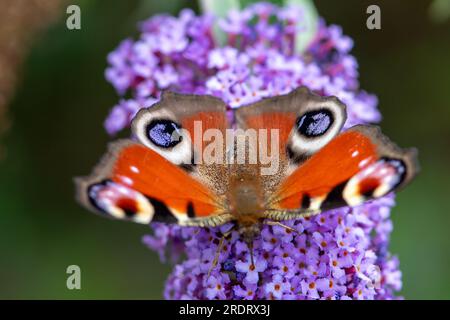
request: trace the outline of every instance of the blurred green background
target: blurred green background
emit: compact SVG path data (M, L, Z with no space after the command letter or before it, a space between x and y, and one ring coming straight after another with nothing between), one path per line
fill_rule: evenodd
M139 241L150 230L143 226L107 220L87 212L75 203L72 177L88 173L104 151L109 139L102 126L105 117L118 98L112 87L104 79L106 56L123 38L137 35L136 22L155 13L166 12L176 14L183 7L198 9L195 1L116 1L87 0L71 2L80 5L82 12L82 30L70 32L65 25L65 6L60 15L60 19L36 39L21 73L21 80L8 111L13 125L2 141L7 151L0 163L0 298L56 299L105 298L145 299L162 298L163 283L171 267L160 263L157 255L144 247ZM361 88L378 95L383 118L381 125L384 132L400 145L419 147L422 170L416 181L398 195L398 205L393 211L394 228L391 251L400 257L404 286L401 294L410 299L450 299L450 233L450 21L436 22L430 15L430 1L316 1L317 9L327 22L339 24L355 42L353 53L359 61ZM66 267L72 264L80 265L82 272L82 290L66 290ZM366 28L366 9L371 3L381 6L382 30L371 31Z

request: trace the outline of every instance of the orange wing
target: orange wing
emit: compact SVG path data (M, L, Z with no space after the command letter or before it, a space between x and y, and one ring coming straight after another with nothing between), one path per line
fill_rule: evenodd
M322 97L315 94L305 87L300 87L285 95L278 96L267 98L236 110L236 119L239 127L246 129L250 128L258 130L262 129L273 130L277 130L279 134L279 152L281 164L280 168L283 170L288 163L297 165L301 163L315 151L305 143L305 139L303 139L297 134L298 128L298 121L306 114L316 111L326 110L329 114L330 122L326 131L318 137L310 140L315 140L317 146L330 140L339 132L346 119L345 107L336 97Z
M180 168L146 146L126 140L114 143L111 147L109 152L90 177L78 179L78 197L84 205L91 209L117 218L126 219L141 223L148 223L152 220L174 222L187 225L213 225L222 223L227 217L223 214L222 199L197 180Z

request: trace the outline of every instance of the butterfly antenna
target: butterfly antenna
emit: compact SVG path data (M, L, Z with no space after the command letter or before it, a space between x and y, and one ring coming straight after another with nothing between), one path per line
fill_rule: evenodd
M225 233L222 236L219 241L215 255L215 256L212 262L211 266L208 271L207 278L208 280L210 276L212 271L218 264L219 259L221 251L222 251L225 239L226 238L231 234L232 230L230 230Z
M263 222L265 224L273 226L279 226L285 229L298 234L300 235L301 233L297 230L296 229L286 225L280 222L276 221L267 220Z

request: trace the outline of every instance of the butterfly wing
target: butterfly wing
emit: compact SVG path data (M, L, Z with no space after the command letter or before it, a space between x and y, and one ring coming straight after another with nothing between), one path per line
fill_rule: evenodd
M276 129L279 133L279 148L280 166L278 172L273 175L261 176L266 192L265 217L276 220L293 218L313 214L325 210L346 206L356 206L370 199L377 198L399 188L409 182L417 171L416 154L414 150L403 151L388 140L375 126L356 126L340 134L346 119L345 106L336 97L322 97L310 92L306 87L301 87L286 95L266 99L236 111L238 126L242 128L265 129Z
M354 126L332 140L283 180L269 200L267 205L268 209L266 215L272 219L279 220L293 218L304 215L308 215L322 211L345 206L356 206L362 204L368 200L381 197L406 185L414 176L418 170L415 149L402 150L386 138L381 132L377 126Z
M91 176L77 179L78 198L82 204L93 211L118 219L123 219L146 224L152 221L174 222L183 225L214 225L224 223L228 218L223 214L224 210L221 198L200 182L192 177L182 169L174 165L169 161L144 145L128 140L122 140L111 144L110 149Z
M185 95L167 91L162 94L161 101L149 108L140 110L132 122L132 131L141 143L164 157L174 164L179 166L196 179L202 182L218 194L225 194L227 190L227 185L229 170L225 160L226 152L226 143L219 144L224 148L216 150L217 161L205 161L205 154L208 150L207 145L215 139L226 137L226 130L229 126L226 114L226 105L222 100L208 95ZM179 133L179 144L167 146L167 136L163 135L168 132L160 129L168 123L178 129L172 133Z
M223 224L231 219L226 209L224 180L226 183L227 166L220 164L204 164L195 159L199 154L201 159L203 144L203 135L209 128L223 132L228 126L225 110L225 104L220 100L210 96L181 95L165 91L158 103L150 108L141 110L133 120L132 131L138 142L127 140L113 143L108 153L89 177L77 179L78 197L83 205L93 210L117 218L143 223L154 221L174 222L183 225L213 226Z
M265 99L250 105L241 108L236 111L236 118L239 128L246 129L267 130L267 136L264 140L268 142L270 155L277 151L278 165L277 172L260 176L267 198L273 193L274 188L281 183L285 176L297 168L335 137L340 131L346 119L345 105L334 97L322 97L315 94L305 87L301 87L288 94ZM279 145L271 151L273 145Z
M265 99L245 107L241 108L236 111L236 119L239 127L244 128L275 130L279 132L279 144L282 160L297 164L301 163L331 140L335 136L339 133L346 119L345 105L340 102L336 97L322 97L313 93L305 87L301 87L286 95L277 96ZM312 120L316 120L315 126L310 126L309 131L304 134L298 132L299 130L307 127L307 124Z

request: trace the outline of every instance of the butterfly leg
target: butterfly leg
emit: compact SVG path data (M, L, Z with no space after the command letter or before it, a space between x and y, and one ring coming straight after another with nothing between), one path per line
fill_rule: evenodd
M265 220L264 223L264 224L274 226L279 226L284 228L285 229L291 231L289 232L294 232L298 234L302 234L300 232L295 229L284 224L278 221Z
M215 255L215 256L212 262L210 269L208 270L207 279L210 277L212 271L217 265L219 260L220 254L221 250L222 251L225 239L230 236L234 228L231 228L231 229L223 234L219 241Z
M267 209L263 214L264 221L274 221L272 222L279 221L292 220L302 218L313 216L321 213L321 211L319 210L309 210L297 209L299 210L293 209L295 210L289 209Z

